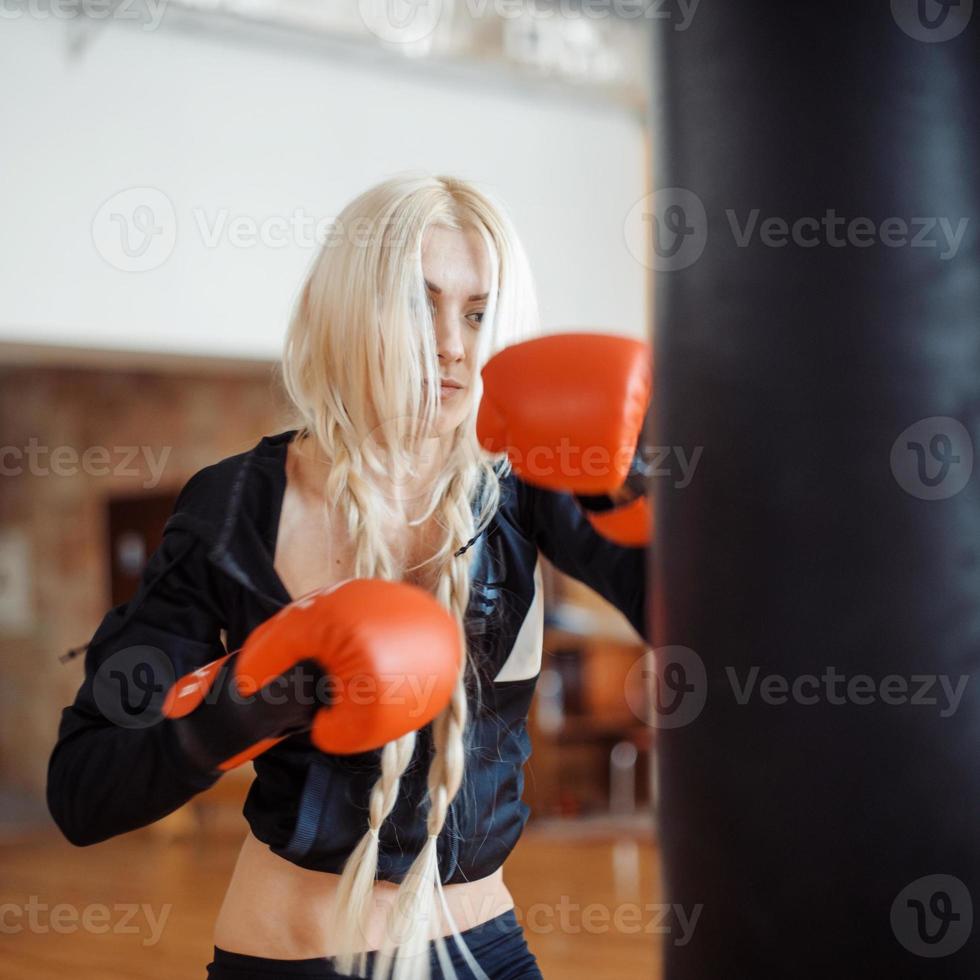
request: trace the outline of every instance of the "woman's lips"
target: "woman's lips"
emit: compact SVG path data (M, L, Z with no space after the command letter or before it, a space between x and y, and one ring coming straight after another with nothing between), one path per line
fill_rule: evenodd
M464 386L457 382L451 381L441 381L439 386L440 398L443 399L452 397L464 389Z

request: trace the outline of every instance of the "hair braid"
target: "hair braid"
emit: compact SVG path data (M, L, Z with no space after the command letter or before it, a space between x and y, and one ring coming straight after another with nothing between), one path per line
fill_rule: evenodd
M328 465L324 485L325 504L343 523L342 534L354 547L353 576L401 580L407 571L390 530L399 513L383 490L404 473L413 474L422 444L438 416L438 358L434 326L421 270L422 243L428 228L476 229L484 241L492 270L487 306L473 360L477 369L497 346L537 332L540 326L527 257L505 211L467 182L450 177L404 176L385 181L356 198L337 217L338 230L315 257L287 333L281 378L303 434L312 436ZM464 623L470 595L469 574L473 553L463 548L488 526L499 504L501 471L481 453L475 431L477 381L471 413L452 433L446 459L425 489L424 512L413 524L429 522L442 532L423 568L425 585L453 615L463 636L465 657L449 706L431 723L433 752L427 777L426 842L400 887L384 949L396 952L396 980L428 977L427 943L439 901L448 913L439 874L436 843L464 780L469 678L474 679L478 700L480 675L465 639ZM379 833L397 802L401 781L418 745L413 733L382 748L379 776L368 795L368 830L346 862L336 898L332 935L338 970L348 973L364 961L365 931L380 852ZM366 226L384 233L352 238L344 229ZM377 956L378 975L386 976L391 957ZM449 925L465 957L466 949L450 916ZM444 963L444 943L436 944Z

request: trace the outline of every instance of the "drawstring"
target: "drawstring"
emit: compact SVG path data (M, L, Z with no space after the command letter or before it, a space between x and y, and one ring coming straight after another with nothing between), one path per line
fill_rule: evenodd
M475 535L462 547L454 553L454 557L460 557L481 537L486 529L485 529Z

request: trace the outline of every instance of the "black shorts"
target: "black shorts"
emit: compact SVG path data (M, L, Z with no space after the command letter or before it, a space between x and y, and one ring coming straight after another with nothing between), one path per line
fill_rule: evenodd
M461 933L473 958L491 980L543 980L534 956L527 946L522 928L513 909ZM313 980L335 980L349 976L335 972L329 959L277 960L228 952L215 948L214 960L208 967L207 980L274 980L303 977ZM473 975L451 937L447 937L446 944L451 961L459 980L469 980ZM440 980L444 975L440 967L434 943L430 943L430 964L432 980ZM373 966L374 954L368 954L368 974Z

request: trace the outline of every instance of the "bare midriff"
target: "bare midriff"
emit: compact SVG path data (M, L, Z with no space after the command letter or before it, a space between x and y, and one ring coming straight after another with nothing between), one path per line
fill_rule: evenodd
M304 869L275 854L249 833L241 850L215 926L214 945L225 951L274 959L305 959L335 955L330 929L340 875ZM464 931L498 916L514 906L513 899L503 880L502 868L485 878L443 886L447 906L458 930ZM399 887L393 882L377 881L364 934L364 950L379 949L383 944L388 913ZM452 930L447 915L437 909L438 929L432 933L448 937Z

